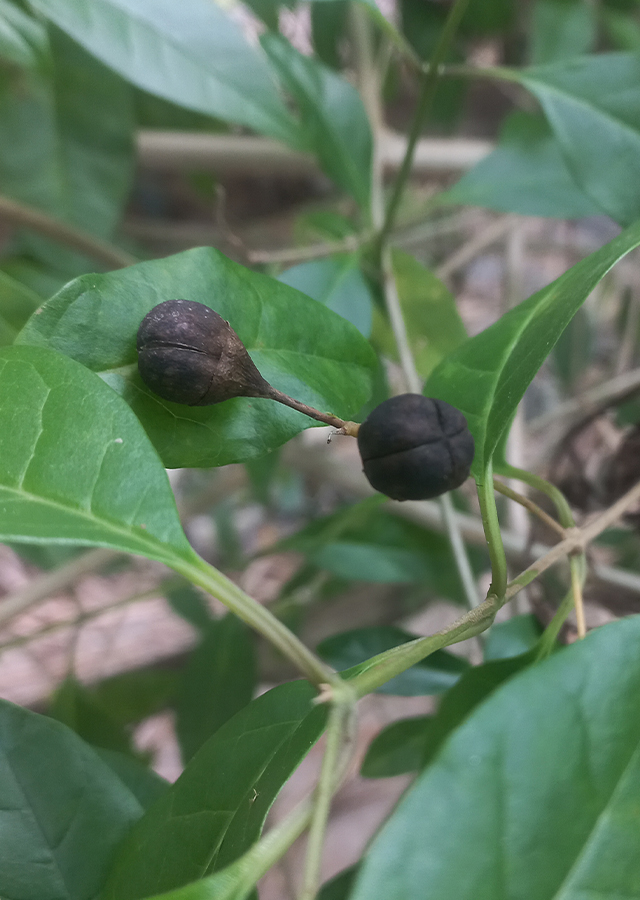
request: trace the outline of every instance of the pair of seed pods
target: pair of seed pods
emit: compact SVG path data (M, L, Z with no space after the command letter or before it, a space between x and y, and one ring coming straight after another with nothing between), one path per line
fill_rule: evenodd
M353 425L313 409L276 390L262 377L237 334L219 314L203 304L181 299L166 301L154 307L143 319L137 334L138 366L142 380L156 394L166 400L192 406L211 405L238 396L273 399L332 425ZM443 401L409 393L393 397L378 405L361 425L345 431L356 434L364 472L373 488L396 500L431 499L460 486L468 477L474 454L474 443L465 418L459 410Z

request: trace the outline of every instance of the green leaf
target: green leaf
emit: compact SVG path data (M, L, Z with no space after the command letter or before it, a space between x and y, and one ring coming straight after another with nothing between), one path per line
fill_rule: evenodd
M179 887L220 869L234 861L258 839L268 811L279 790L323 731L326 715L325 709L312 703L316 691L308 683L297 681L275 688L252 702L223 725L195 756L178 780L132 829L120 849L103 895L103 900L134 900Z
M531 50L530 49L531 62L536 65L550 63L587 53L592 49L597 35L597 24L596 9L582 0L537 0L532 11Z
M607 625L512 680L484 703L450 740L404 798L372 845L350 900L506 900L510 898L631 898L640 895L637 812L640 801L640 718L637 714L637 699L640 688L640 616Z
M226 614L222 619L211 621L201 641L191 654L184 673L176 705L176 729L184 762L188 761L209 737L215 733L220 726L251 701L256 685L256 664L253 641L249 629L232 614Z
M498 211L529 215L571 219L600 214L601 210L575 182L563 157L561 148L545 119L539 115L518 111L507 116L501 130L498 147L470 170L449 190L438 196L439 201L484 207Z
M102 237L110 237L119 220L128 194L133 173L133 107L130 87L57 29L49 28L50 52L47 56L47 77L41 72L25 72L20 79L0 79L0 115L3 125L0 137L0 187L4 193ZM37 249L46 242L40 238L32 238Z
M447 738L473 711L481 703L496 689L513 676L535 662L535 654L531 652L515 657L493 660L469 669L443 698L436 714L430 718L430 722L424 733L422 765L428 764L436 755Z
M11 900L42 900L47 897L62 900L93 900L102 886L115 848L143 811L132 793L90 747L61 723L0 700L0 895Z
M157 0L151 5L145 0L93 0L89 5L83 0L33 0L32 5L91 53L130 82L141 88L184 107L248 127L297 146L299 139L298 127L287 111L273 83L263 57L248 45L240 30L217 5L206 0L185 0L178 5L170 0Z
M640 51L640 22L631 14L625 14L616 10L604 8L600 12L602 24L607 35L614 48L627 51L636 52Z
M0 540L53 541L110 547L172 564L177 556L190 560L195 557L180 526L175 503L166 474L135 416L100 379L70 358L44 348L17 346L0 349Z
M627 226L640 216L640 92L636 89L640 78L640 54L610 53L581 58L511 74L537 97L560 145L571 175L588 196L616 221Z
M357 256L345 254L322 260L311 261L297 265L281 273L278 277L279 281L292 287L320 302L350 322L367 338L371 333L373 301L370 290L359 269Z
M344 0L329 0L329 2L312 2L311 7L311 18L312 40L315 53L324 64L337 70L341 69L341 62L340 43L345 33L348 20L348 3Z
M533 648L542 634L542 627L538 619L532 614L516 615L505 621L493 625L487 635L484 648L484 657L485 661L508 658L525 653Z
M43 27L19 7L9 0L0 0L0 59L18 66L30 68L37 68L46 52L46 33Z
M212 248L198 248L160 260L146 262L108 274L82 276L64 287L28 323L19 337L20 342L53 347L98 372L130 403L167 467L223 465L264 455L314 423L304 415L270 400L239 398L209 407L187 407L159 399L144 386L137 373L136 334L141 320L152 307L166 299L182 297L209 305L227 319L238 333L265 379L290 396L347 419L356 414L369 395L376 360L368 342L346 321L318 303L271 278L246 269Z
M166 592L166 598L172 610L200 632L206 632L211 624L212 618L209 608L201 593L187 582L186 582Z
M467 339L467 332L457 309L454 297L436 276L411 255L394 248L392 258L396 284L410 339L412 350L419 373L426 377L440 360L454 350Z
M136 759L119 752L102 748L95 748L98 756L110 767L139 802L142 809L146 810L169 789L170 783Z
M372 138L368 119L358 92L350 83L315 59L303 55L282 36L270 33L262 36L261 42L274 68L298 104L308 149L315 152L324 171L355 198L364 210L368 207L370 192L372 149Z
M366 778L376 778L391 777L417 771L422 769L428 730L432 722L432 716L422 716L397 721L390 724L375 737L369 746L361 768L361 775Z
M572 317L598 283L617 261L640 244L640 223L636 223L612 241L571 268L558 279L505 314L493 325L468 341L441 362L431 375L424 389L426 395L445 400L460 409L465 415L475 440L476 452L471 472L479 483L483 483L486 469L503 432L509 424L526 389Z
M279 544L279 548L304 553L312 564L346 580L359 580L380 583L422 583L431 595L435 594L457 600L464 600L451 549L446 537L388 513L380 508L385 499L379 495L349 506L323 518L314 520L310 524ZM481 570L486 566L485 553L476 549L470 550L474 568Z
M173 703L177 694L178 680L178 673L172 670L157 668L146 668L121 673L104 680L90 689L90 695L115 720L124 725L136 723L165 709Z
M95 747L132 754L131 740L120 723L110 716L109 712L73 677L68 677L57 689L50 704L49 715L68 726L84 740Z
M348 900L349 893L355 881L358 869L357 865L353 865L338 874L328 882L323 885L318 895L318 900Z
M356 666L385 651L419 637L394 626L377 626L348 631L326 638L317 647L318 654L337 670L346 670ZM425 659L389 681L377 692L401 696L417 696L441 693L452 687L470 666L465 659L443 650L438 650Z
M12 343L18 333L30 316L39 306L41 302L40 297L27 287L0 270L0 345L7 345Z

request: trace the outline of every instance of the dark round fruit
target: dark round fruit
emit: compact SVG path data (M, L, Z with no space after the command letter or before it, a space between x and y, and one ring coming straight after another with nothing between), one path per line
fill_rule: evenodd
M404 394L386 400L374 409L359 429L357 440L365 474L373 488L396 500L416 500L431 499L460 486L468 477L474 454L474 441L464 416L459 410L444 401L428 398L418 394Z
M237 334L219 314L204 304L182 299L166 300L152 309L142 321L137 334L138 366L141 378L154 393L169 401L193 406L210 405L238 396L263 396L267 384L258 371Z

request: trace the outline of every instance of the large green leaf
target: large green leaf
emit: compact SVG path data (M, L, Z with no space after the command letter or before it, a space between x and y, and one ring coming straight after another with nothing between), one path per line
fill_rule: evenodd
M447 401L464 412L475 440L476 450L472 472L477 481L482 482L494 451L503 433L509 424L526 389L572 317L601 279L619 259L640 244L640 223L636 223L612 241L574 266L554 282L511 310L486 330L468 341L441 362L432 373L425 387L425 394Z
M307 682L292 682L276 688L256 699L223 725L195 756L178 780L133 828L118 853L102 900L135 900L185 885L232 863L257 840L272 802L286 780L323 731L326 715L325 709L312 703L316 691Z
M367 208L370 193L372 150L372 137L368 119L359 94L349 82L318 61L299 52L282 36L270 33L263 36L262 43L274 68L298 104L308 147L316 153L324 171L355 198L363 208Z
M277 388L302 401L347 419L356 414L368 397L375 364L374 354L366 341L353 326L327 308L272 278L250 271L211 248L198 248L160 260L147 262L105 275L86 275L75 280L50 299L28 323L18 339L25 343L46 345L71 356L100 374L131 404L167 467L223 465L263 455L314 423L305 416L270 400L237 398L209 407L187 407L159 399L144 386L137 373L136 334L141 320L153 306L166 299L182 297L212 306L235 328L264 377Z
M178 4L170 0L90 0L33 0L32 5L92 54L135 85L184 107L246 126L296 145L299 140L298 127L287 111L274 85L263 57L246 42L240 30L215 3L204 0L185 0Z
M640 80L640 54L611 53L586 57L529 69L511 74L538 98L563 152L568 168L576 182L595 203L619 223L627 225L640 217L640 92L637 87Z
M560 147L545 119L539 115L518 111L509 116L502 127L498 147L490 154L479 162L450 189L439 196L439 201L479 206L499 211L528 215L571 219L600 214L601 208L579 188L568 169Z
M96 700L85 687L72 676L68 676L56 690L49 707L48 714L74 731L84 740L92 746L133 755L130 736L120 722L109 714L109 711Z
M142 808L132 793L90 747L61 723L0 700L0 895L11 900L93 900L101 888L117 845L142 813Z
M228 719L251 701L256 685L256 665L254 647L250 631L245 624L231 614L226 614L223 618L211 621L201 641L191 654L184 672L176 704L176 731L181 745L183 760L188 761L202 745Z
M165 471L136 418L127 407L100 379L70 358L43 348L15 346L0 349L0 540L55 541L104 546L139 554L171 564L178 557L189 559L195 558L180 525L174 499Z
M403 800L369 850L351 898L357 900L510 900L517 897L569 900L634 898L640 896L640 858L638 854L638 809L640 805L640 718L637 714L637 699L640 688L640 616L604 626L534 668L522 673L488 699L453 736Z
M46 76L42 71L26 72L19 78L0 78L0 115L3 125L0 135L0 187L3 193L50 213L102 237L109 237L119 221L133 175L133 111L131 89L124 81L104 67L64 34L53 27L49 29L50 41Z
M347 631L324 639L317 648L319 655L338 670L346 670L366 661L372 657L405 643L415 640L417 636L394 626L378 626ZM466 660L445 650L438 650L419 663L389 681L377 692L403 696L416 696L442 693L452 687L470 667Z

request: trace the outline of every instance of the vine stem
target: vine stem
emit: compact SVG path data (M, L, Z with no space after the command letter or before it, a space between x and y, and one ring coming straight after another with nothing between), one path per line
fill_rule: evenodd
M88 256L110 268L122 268L138 262L135 257L115 246L29 206L0 195L0 218L18 226L28 227L41 234L78 252Z
M583 639L586 635L586 625L584 609L582 589L583 585L583 572L585 567L581 563L581 557L584 558L584 554L572 554L569 559L570 564L571 586L571 590L573 605L575 612L578 638Z
M359 423L344 420L330 413L321 412L310 406L287 395L270 385L268 393L260 394L261 397L266 397L298 411L315 420L336 428L341 432L350 436L356 437L360 427Z
M394 184L383 222L377 240L378 247L383 248L392 229L400 200L411 171L415 149L423 127L431 109L440 75L440 68L452 43L455 33L467 7L469 0L455 0L444 25L429 65L423 76L417 108L412 124L404 158Z
M494 595L501 600L505 594L507 586L507 562L497 513L493 483L492 462L488 462L483 481L477 485L477 491L483 525L487 541L491 564L492 578L489 593Z
M194 553L192 560L182 559L171 561L172 568L193 583L199 586L222 602L227 608L264 637L286 657L313 684L320 689L325 684L341 686L342 680L313 653L278 619L267 609L251 597L218 570L211 566Z
M312 820L309 829L302 888L299 900L314 900L319 889L323 848L332 798L346 769L345 763L341 764L341 758L345 745L349 744L351 719L354 711L356 698L350 685L344 684L340 688L332 692L332 702L328 719L326 743L320 775L314 795Z
M566 536L565 528L529 498L521 494L494 478L493 485L494 489L508 498L516 502L533 514L563 538Z

